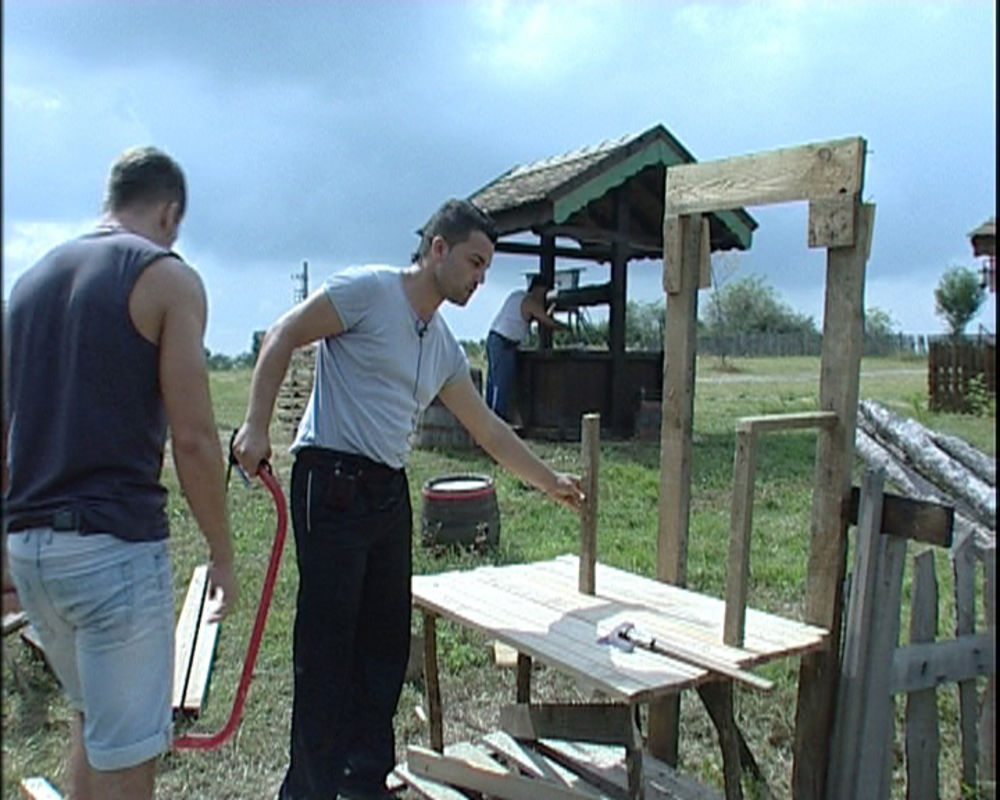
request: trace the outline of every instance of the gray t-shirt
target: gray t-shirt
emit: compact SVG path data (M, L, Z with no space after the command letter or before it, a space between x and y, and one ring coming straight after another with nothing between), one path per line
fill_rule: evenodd
M425 328L403 291L402 270L388 267L352 267L328 279L323 288L345 327L342 334L324 339L317 348L314 386L291 450L313 445L358 454L399 469L406 465L419 414L432 402L444 384L469 373L468 359L441 315L436 313Z

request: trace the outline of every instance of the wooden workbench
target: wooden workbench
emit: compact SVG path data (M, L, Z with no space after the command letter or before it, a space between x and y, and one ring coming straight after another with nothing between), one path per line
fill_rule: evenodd
M436 620L438 616L479 631L516 649L523 659L534 658L606 694L614 701L631 705L725 678L717 672L637 647L630 652L598 642L599 636L620 622L629 622L648 635L740 670L823 647L828 632L824 629L747 608L744 647L736 648L723 645L725 601L600 564L596 566L596 591L593 596L578 592L579 558L568 554L549 561L413 576L412 587L414 605L424 613L426 690L432 747L439 750L443 747L443 725L436 659ZM519 684L519 701L526 701Z

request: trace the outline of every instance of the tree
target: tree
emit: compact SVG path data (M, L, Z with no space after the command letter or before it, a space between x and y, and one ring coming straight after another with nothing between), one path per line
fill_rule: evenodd
M961 337L969 321L976 315L986 296L985 290L980 284L976 273L964 267L953 267L944 273L934 293L935 299L935 310L938 315L944 317L950 328L952 337Z
M744 333L816 333L815 321L810 317L796 312L780 300L775 289L760 276L751 275L739 281L715 288L706 309L706 327L710 334L722 335Z
M864 320L864 332L867 337L873 339L883 339L894 335L897 331L898 324L890 313L878 307L872 307L866 310Z

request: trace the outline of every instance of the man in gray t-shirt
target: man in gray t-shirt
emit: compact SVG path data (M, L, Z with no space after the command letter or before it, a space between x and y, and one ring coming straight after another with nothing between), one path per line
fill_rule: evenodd
M294 443L291 503L299 576L293 651L295 675L289 768L281 788L280 800L344 797L354 800L379 800L387 794L383 780L394 765L393 719L409 653L412 514L405 472L410 438L420 412L437 396L495 461L570 509L579 510L583 498L579 478L551 471L486 405L472 383L465 354L437 310L445 300L464 306L485 278L497 238L491 219L466 200L450 200L438 209L421 231L421 242L409 269L365 268L345 271L279 319L266 334L253 376L247 416L234 441L234 452L244 470L252 474L271 453L268 431L276 397L294 349L319 340L314 387Z

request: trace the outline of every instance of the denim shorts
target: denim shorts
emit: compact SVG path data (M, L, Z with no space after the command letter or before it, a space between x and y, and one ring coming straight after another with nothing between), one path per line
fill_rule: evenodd
M173 601L168 541L130 543L107 534L80 534L41 528L8 534L9 568L21 602L71 705L83 715L83 740L90 767L101 771L126 769L152 759L169 748L172 734Z

